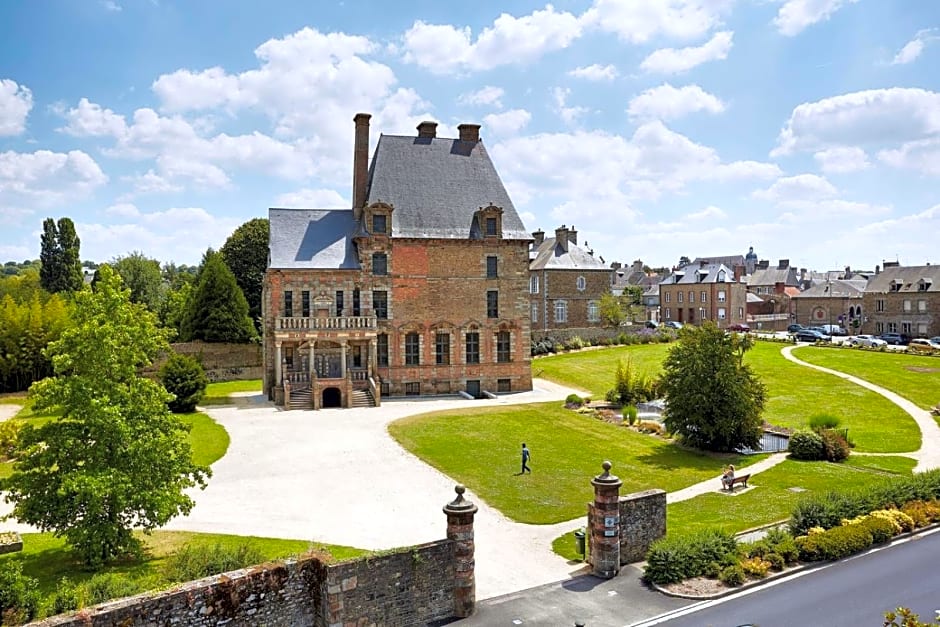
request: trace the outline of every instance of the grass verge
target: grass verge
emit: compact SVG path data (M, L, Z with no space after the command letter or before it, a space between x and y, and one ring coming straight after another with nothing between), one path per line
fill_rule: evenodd
M670 344L637 344L593 349L541 357L532 362L533 375L550 380L563 385L588 392L593 399L603 400L608 390L613 388L617 365L620 360L631 359L636 369L640 372L646 371L653 376L659 375Z
M199 405L203 406L212 405L220 405L231 404L232 400L228 397L233 393L246 392L254 392L261 393L262 389L262 383L260 379L253 379L251 380L239 380L210 383L207 387L205 394Z

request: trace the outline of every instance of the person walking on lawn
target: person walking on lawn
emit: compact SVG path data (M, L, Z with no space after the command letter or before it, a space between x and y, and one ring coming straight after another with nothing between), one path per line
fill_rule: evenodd
M522 466L520 474L524 474L527 472L531 474L531 470L528 466L528 462L531 456L530 452L525 443L522 443Z

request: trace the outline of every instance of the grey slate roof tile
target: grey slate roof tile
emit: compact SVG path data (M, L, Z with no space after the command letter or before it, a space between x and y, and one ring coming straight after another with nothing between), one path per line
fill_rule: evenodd
M292 209L270 208L269 213L270 235L270 269L306 268L311 269L361 269L352 239L357 227L351 209Z

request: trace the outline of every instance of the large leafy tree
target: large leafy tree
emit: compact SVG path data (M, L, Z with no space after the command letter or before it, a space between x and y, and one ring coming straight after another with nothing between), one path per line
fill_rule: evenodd
M13 474L0 482L15 518L66 539L89 566L96 567L116 557L139 550L139 543L132 533L134 528L150 531L180 514L189 513L194 503L184 490L198 484L204 487L210 469L194 465L184 423L170 413L166 404L171 397L158 382L139 376L140 367L149 365L158 353L168 349L165 331L157 326L154 314L131 302L117 275L109 266L102 266L95 290L84 289L76 294L72 326L46 349L52 359L55 375L36 383L29 389L37 409L59 409L62 417L39 426L24 425L18 440Z
M181 325L181 336L184 341L201 340L208 342L246 343L257 337L257 331L248 314L248 304L231 271L224 262L220 254L209 249L204 257L203 264L197 276L195 287L188 301Z
M262 296L262 282L267 266L269 251L269 220L261 218L255 218L239 226L229 237L219 251L227 265L231 270L249 305L249 315L256 325L260 324Z
M52 293L65 292L75 292L83 287L83 272L80 257L80 241L75 230L74 224L70 218L60 218L57 224L51 217L43 221L43 232L41 236L40 269L40 279L43 288Z
M661 383L666 399L665 425L670 432L680 435L685 442L698 448L720 451L732 451L739 447L758 448L761 439L762 413L766 396L764 385L742 360L743 348L733 335L726 334L710 321L699 327L686 326L680 333L680 339L670 350L665 362Z
M152 312L159 312L164 295L163 278L160 262L154 259L147 258L143 253L136 251L117 258L110 264L121 277L125 286L130 290L131 302L143 304Z
M605 327L617 328L625 321L625 313L618 298L611 293L607 292L601 296L599 303L599 311L600 317Z

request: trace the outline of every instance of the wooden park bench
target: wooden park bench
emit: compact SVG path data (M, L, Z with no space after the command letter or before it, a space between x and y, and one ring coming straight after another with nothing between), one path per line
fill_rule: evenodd
M743 484L744 488L747 488L747 482L750 477L750 474L743 474L745 475L736 476L728 483L723 482L723 490L727 485L727 490L733 492L736 484Z

